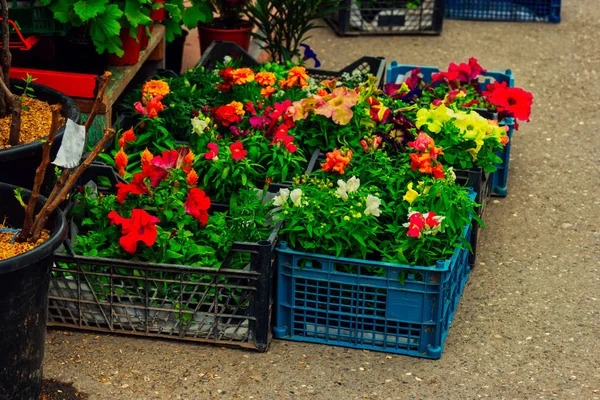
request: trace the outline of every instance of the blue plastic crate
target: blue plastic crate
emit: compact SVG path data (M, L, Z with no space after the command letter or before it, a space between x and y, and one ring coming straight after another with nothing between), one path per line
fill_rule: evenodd
M502 164L496 164L498 170L491 174L492 178L491 185L491 195L504 198L507 194L508 180L508 171L510 156L510 151L512 138L514 131L514 118L506 118L498 123L502 126L508 126L509 143L500 151L496 154L502 159ZM386 83L402 83L409 77L412 70L419 67L415 65L400 64L393 60L388 67L386 75ZM485 89L487 85L496 81L501 83L505 81L508 87L514 87L514 77L511 70L509 68L504 72L487 71L484 75L480 76L478 80L482 89ZM426 82L430 82L433 74L440 72L439 68L428 66L420 66L421 70L421 76Z
M468 250L457 248L451 257L430 267L422 267L335 257L294 251L281 242L278 249L276 321L273 333L275 338L289 340L333 345L436 359L441 357L450 325L465 285L469 277ZM375 276L372 268L381 268L384 272L383 276ZM471 228L467 226L464 232L465 238L469 239ZM404 284L399 282L400 273L405 273Z
M528 22L545 22L560 23L561 0L446 0L445 6L445 17L452 19L499 21Z

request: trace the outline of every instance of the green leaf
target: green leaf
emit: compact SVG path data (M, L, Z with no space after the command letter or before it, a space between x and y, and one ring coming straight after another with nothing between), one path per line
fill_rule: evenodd
M108 0L78 0L73 6L74 12L78 15L82 22L85 22L91 19L96 17L101 14L105 11Z
M170 250L166 250L165 254L167 259L179 259L184 257L182 254L174 252L175 251Z
M189 29L196 28L199 22L203 23L207 23L213 20L213 11L210 2L202 1L201 2L197 2L190 7L186 7L183 13L183 24Z

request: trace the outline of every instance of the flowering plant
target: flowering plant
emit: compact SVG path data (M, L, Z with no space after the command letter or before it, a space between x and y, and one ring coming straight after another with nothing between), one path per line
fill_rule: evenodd
M223 261L234 241L255 241L268 237L270 227L266 226L267 210L261 203L261 199L255 191L240 191L227 211L209 213L212 207L211 200L198 185L198 175L191 167L192 159L188 148L184 147L164 152L156 157L149 155L142 159L143 171L133 176L128 183L117 183L117 194L95 194L88 186L76 197L78 204L72 214L81 221L81 229L74 244L74 250L84 255L211 267L218 268ZM241 267L248 261L241 258L233 260L234 266Z

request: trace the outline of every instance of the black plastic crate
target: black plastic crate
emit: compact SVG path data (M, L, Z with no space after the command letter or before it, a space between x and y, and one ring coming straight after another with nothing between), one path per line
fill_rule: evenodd
M317 81L343 76L341 75L345 73L351 74L357 70L361 72L368 72L377 78L379 86L383 88L386 65L386 61L384 57L364 56L338 71L333 71L311 68L307 68L307 73ZM198 63L210 71L216 69L217 63L221 63L226 56L241 60L241 66L250 68L258 66L260 63L235 43L222 41L214 41L202 56Z
M482 168L474 168L469 170L455 170L456 178L456 182L462 186L471 187L476 194L475 200L480 206L475 208L475 211L482 220L487 201L489 200L491 193L491 174L483 172ZM473 268L476 262L478 237L481 229L481 227L477 221L473 220L472 223L472 230L470 240L472 251L469 255L469 266Z
M445 17L453 19L499 21L530 22L541 22L560 23L561 0L446 0Z
M68 253L57 253L50 283L48 317L48 326L143 336L204 342L222 345L232 345L266 351L270 341L271 308L273 301L274 248L280 227L280 223L274 225L270 238L255 243L235 242L222 266L218 269L201 267L151 263L75 255L70 249ZM242 270L229 268L232 259L241 255L248 257L249 263ZM67 249L71 248L69 239L64 243Z
M344 0L339 3L344 8L333 13L325 19L338 35L381 35L426 34L439 35L442 30L444 11L444 0Z

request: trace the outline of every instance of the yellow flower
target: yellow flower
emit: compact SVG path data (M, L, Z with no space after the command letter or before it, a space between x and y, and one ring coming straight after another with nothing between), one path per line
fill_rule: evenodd
M408 190L406 194L404 195L403 200L405 200L411 204L412 206L412 203L416 198L420 196L420 194L416 191L413 188L413 184L411 181L408 185Z
M417 128L421 128L422 125L427 125L428 130L434 133L439 133L444 123L449 120L453 116L448 113L448 108L443 104L438 107L434 109L430 109L422 108L417 112L417 117L416 124Z
M350 217L348 216L344 216L343 220L344 219L346 221L350 221Z
M231 106L235 108L235 111L236 115L243 116L244 116L245 113L243 104L241 102L233 101L231 103L227 104L227 106Z

